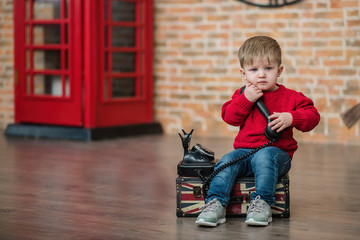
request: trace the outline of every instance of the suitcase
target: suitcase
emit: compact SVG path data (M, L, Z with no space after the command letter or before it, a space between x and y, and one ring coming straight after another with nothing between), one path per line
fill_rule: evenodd
M179 217L195 217L199 215L201 211L199 208L205 204L202 192L202 181L197 177L188 177L178 176L176 180L177 198L177 210L176 215ZM231 200L226 209L227 216L234 217L245 217L247 209L250 203L251 197L251 193L255 191L255 185L254 178L239 178L236 182L231 194ZM276 204L270 208L272 208L273 217L280 217L287 218L290 216L289 181L288 175L287 175L279 179L276 188Z

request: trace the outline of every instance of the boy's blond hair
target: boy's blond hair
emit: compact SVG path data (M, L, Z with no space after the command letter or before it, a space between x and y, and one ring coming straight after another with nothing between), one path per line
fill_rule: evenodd
M238 56L240 63L241 67L244 68L244 65L252 65L255 58L266 58L269 62L272 60L276 60L279 66L281 65L281 49L277 41L271 37L265 36L256 36L248 39L243 43L238 52Z

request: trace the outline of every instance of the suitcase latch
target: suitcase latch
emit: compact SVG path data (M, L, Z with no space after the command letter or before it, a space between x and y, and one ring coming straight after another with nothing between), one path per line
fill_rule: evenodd
M193 196L196 198L201 198L202 196L202 190L200 186L194 186L193 189Z

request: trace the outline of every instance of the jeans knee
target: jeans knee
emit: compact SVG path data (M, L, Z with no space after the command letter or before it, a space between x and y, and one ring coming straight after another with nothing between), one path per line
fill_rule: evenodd
M276 173L283 174L290 170L291 162L291 158L287 153L280 149L275 147L270 147L263 149L256 154L252 160L252 166L255 172L266 172L270 171Z
M279 168L279 176L283 176L289 172L291 168L291 158L287 159L289 160L284 161L284 162Z
M275 157L270 154L266 152L262 152L258 154L252 159L252 164L254 168L264 168L268 167L277 166L277 161Z

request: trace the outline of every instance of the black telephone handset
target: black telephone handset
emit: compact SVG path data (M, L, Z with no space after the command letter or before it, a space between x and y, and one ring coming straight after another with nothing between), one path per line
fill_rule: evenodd
M259 98L255 103L257 107L261 113L265 118L267 120L267 124L265 130L265 136L270 140L275 141L279 139L281 134L281 133L271 129L268 125L272 120L268 118L270 115L270 114L267 108L262 99L263 98ZM240 95L245 90L245 86L241 88Z

